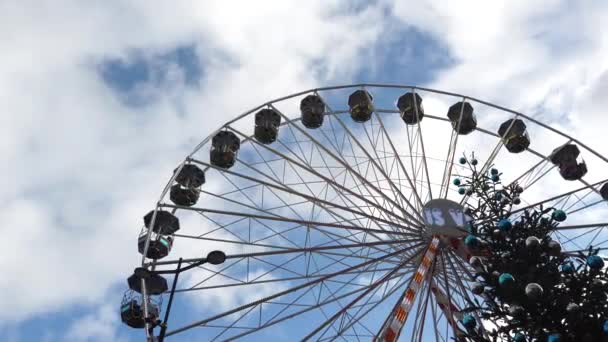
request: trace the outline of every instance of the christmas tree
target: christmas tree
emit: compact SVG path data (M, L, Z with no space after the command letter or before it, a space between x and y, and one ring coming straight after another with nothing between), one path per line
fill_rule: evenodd
M478 161L473 158L460 157L460 162L471 170L471 176L453 179L453 184L458 187L458 192L469 197L465 211L472 219L467 226L468 234L464 240L466 247L482 256L470 258L469 263L476 272L471 280L471 290L476 296L466 309L461 324L467 330L459 339L465 341L561 341L608 341L608 306L606 301L608 290L608 274L604 267L604 261L592 247L583 252L569 253L563 251L560 243L551 237L553 231L568 218L566 212L560 209L540 205L516 210L514 206L520 205L524 189L517 184L502 185L501 172L493 167L486 173L477 168ZM477 322L472 312L477 312L483 323Z

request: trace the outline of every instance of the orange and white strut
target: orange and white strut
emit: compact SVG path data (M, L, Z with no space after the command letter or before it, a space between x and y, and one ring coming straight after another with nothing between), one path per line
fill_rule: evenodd
M440 241L438 236L433 236L430 244L415 274L413 279L406 290L402 300L389 317L380 331L380 334L375 341L382 342L392 342L396 341L412 307L416 296L419 291L428 271L429 271L436 257L437 251Z

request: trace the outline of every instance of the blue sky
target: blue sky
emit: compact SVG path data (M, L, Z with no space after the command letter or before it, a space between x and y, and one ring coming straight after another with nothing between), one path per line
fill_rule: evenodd
M17 0L0 3L0 97L4 105L0 130L0 161L5 165L0 216L5 224L0 230L8 242L7 258L0 257L0 300L5 308L0 316L0 337L6 341L136 341L142 335L121 325L115 313L129 273L139 260L135 243L142 216L155 201L173 167L202 139L224 122L256 104L290 93L319 86L361 82L414 84L463 93L522 110L580 138L605 156L608 152L602 137L602 127L608 127L606 109L608 39L601 29L608 18L608 6L602 1L577 2L545 0L531 4L521 0L502 5L471 1L456 5L431 0L411 2L380 0L364 5L344 1L280 2L270 5L240 4L238 8L216 4L162 2L154 7L145 1L107 1L88 6L73 0L45 3Z

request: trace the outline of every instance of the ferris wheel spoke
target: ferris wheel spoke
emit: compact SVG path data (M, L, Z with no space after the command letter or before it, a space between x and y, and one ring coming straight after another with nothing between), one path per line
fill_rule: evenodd
M259 145L265 149L281 157L291 165L289 166L296 166L323 180L329 184L338 192L345 192L361 201L374 206L388 215L400 221L403 221L414 226L421 223L417 221L409 221L380 206L375 204L366 198L344 187L335 181L336 180L325 176L308 166L292 159L278 151L270 147L254 142L254 143ZM231 127L231 130L240 135L244 136L241 132ZM252 169L259 172L257 168L249 166ZM242 163L244 161L238 160Z
M218 229L215 229L198 236L187 235L183 234L176 234L175 237L182 237L194 239L213 241L231 243L272 248L288 248L275 245L264 244L242 241L236 241L223 239L204 237L203 236L207 235L217 230ZM331 232L326 231L316 226L307 226L330 238L331 240L340 244L340 240L345 240L351 242L360 242L360 240L350 238L355 236L355 232L347 236L341 235ZM259 215L261 219L265 219L277 221L282 221L288 223L292 222L297 223L301 220L293 220L280 216L266 216L266 217ZM337 225L337 227L347 229L353 227L355 231L361 230L358 227ZM303 222L309 222L308 220Z
M327 318L323 307L334 303L341 307L340 300L349 298L351 296L366 290L369 286L369 285L359 288L342 295L338 295L347 285L351 285L358 278L355 276L338 288L332 289L327 286L329 281L324 281L314 286L319 286L319 293L317 301L312 305L304 305L306 308L299 311L283 317L278 317L290 307L297 304L295 303L306 294L311 291L315 287L308 288L307 291L296 298L289 303L285 303L284 308L268 319L262 324L261 319L259 327L250 331L242 333L231 337L237 339L276 324L316 309L322 312L323 315ZM321 293L324 288L327 293L322 300ZM364 268L366 269L374 265L369 265Z
M362 185L366 185L364 187L369 193L369 189L366 187L370 184L369 182L365 183L367 180L367 175L362 175L357 162L355 164L360 171L354 173L352 168L348 167L349 163L344 159L344 155L339 151L336 152L343 158L341 159L337 158L334 154L329 151L326 147L303 130L299 127L295 126L297 130L310 139L314 144L315 148L321 152L321 150L330 156L334 160L341 164L345 169L355 176L352 180L357 184L358 184L356 180L358 179L363 181ZM319 153L320 158L322 159L328 170L332 170L327 166L327 163L323 155L323 153ZM349 137L345 135L344 137L347 138L350 143L349 145L352 150L352 142ZM362 197L368 197L363 193L357 185L357 188L360 192ZM378 193L382 196L386 196L385 194L374 189ZM331 139L328 139L324 133L324 135L331 143ZM355 155L354 149L352 154Z
M313 205L317 205L333 216L333 211L327 208L326 206L317 204L317 202L313 202ZM351 205L359 208L363 208L362 207L361 205L357 205L351 201L350 204ZM307 185L306 187L312 194L316 198L318 198ZM297 215L290 206L289 206L283 201L284 204L289 207L289 209ZM280 197L276 192L272 191L275 195L276 196L280 198ZM329 203L336 203L336 200L331 200L333 201L329 201ZM261 173L258 169L254 170L258 173ZM324 197L323 201L327 203L328 202ZM335 192L337 193L339 197L340 196L340 192ZM284 185L282 184L278 184L282 186ZM373 215L373 210L371 214ZM376 225L377 223L380 228L380 226L377 222ZM342 199L344 199L342 195ZM347 198L349 201L351 200ZM376 235L374 234L372 233L372 235ZM348 205L347 203L344 204Z
M323 307L331 304L338 303L340 300L348 298L367 289L367 287L363 287L338 295L334 295L334 293L339 291L334 291L324 299L318 302L313 306L309 306L294 313L279 318L275 316L270 320L268 320L262 324L255 328L243 333L233 336L232 339L238 339L245 336L256 332L287 320L312 311L315 310L320 310L326 316L323 310ZM312 290L314 288L310 288L308 291Z
M392 153L400 168L406 178L410 188L415 196L416 203L419 205L416 207L416 211L420 211L422 209L423 203L414 183L406 170L405 166L398 153L392 140L389 135L383 122L380 115L375 111L375 115L378 121L383 134L386 138L391 149Z
M364 312L357 313L351 316L350 320L346 322L340 329L335 337L339 336L350 329L357 324L361 325L370 335L370 337L375 337L375 333L369 328L360 322L364 317L368 317L369 313L375 309L393 295L399 290L406 285L413 276L413 272L405 274L410 276L408 277L402 274L401 280L396 282L389 289L388 282L383 294L379 299L372 303L371 307L367 308ZM373 296L370 296L369 301ZM361 306L362 308L365 306Z
M529 188L541 179L556 167L547 157L541 156L541 160L519 176L514 179L509 185L517 183L525 190Z
M324 151L328 155L348 169L364 183L383 197L403 213L405 217L402 220L406 217L411 220L420 224L422 220L421 216L417 218L413 216L398 205L395 201L388 197L385 193L378 189L364 177L350 168L346 162L337 156L327 148L321 144L303 129L297 126L294 127L316 144L316 146ZM351 149L353 145L353 141L365 155L372 164L382 173L385 178L385 180L392 184L393 189L395 189L394 183L393 185L389 177L385 174L383 169L378 164L371 156L340 118L336 113L332 111L330 107L326 104L327 109L331 115L330 116L338 122L346 134L351 140ZM279 114L289 122L289 118L279 111ZM399 190L395 193L402 196Z
M456 257L450 252L447 256L447 260L450 267L456 279L456 284L462 299L466 303L462 303L469 306L474 307L475 303L471 298L463 282L461 277L460 272L457 268L452 259ZM482 322L481 318L476 311L473 311L473 315L478 322ZM482 330L482 332L486 338L488 338L486 330Z
M258 183L265 186L297 196L299 196L312 202L320 203L347 212L376 221L384 223L390 226L402 228L403 230L416 232L416 230L412 230L412 228L400 225L356 210L310 196L288 188L266 182L243 174L228 170L221 170L222 173L226 173L250 181ZM199 164L216 170L217 168L207 163L193 159L192 161ZM386 232L390 234L390 231Z
M397 195L403 199L408 206L412 209L412 213L409 212L408 212L392 199L386 196L384 192L382 192L370 184L371 188L384 195L387 200L402 212L404 216L410 219L419 224L422 222L422 218L410 201L405 198L401 192L391 180L382 167L378 163L369 153L359 141L344 122L336 115L332 115L352 141L354 141L355 145L363 152L372 165L381 173L385 181L387 181L393 190L393 194ZM411 214L414 213L419 217L415 217Z
M395 256L402 252L404 250L398 250L377 258L363 262L336 272L333 272L323 277L307 282L279 292L240 306L236 308L214 315L210 317L179 328L167 333L166 336L170 336L186 330L212 322L222 318L242 311L251 307L254 307L260 304L309 287L320 283L326 280L340 275L344 273L363 268L369 265L380 262ZM412 247L419 247L421 244Z
M460 108L461 108L456 126L452 131L448 150L442 179L442 183L440 191L440 198L446 198L449 187L450 180L452 175L452 169L454 164L454 160L459 134L461 124L465 106L461 104ZM461 103L465 103L466 98L462 98Z
M511 215L518 214L535 207L544 206L557 206L562 201L566 198L576 193L584 191L588 189L593 189L594 192L599 191L598 188L604 183L608 181L608 179L604 179L604 180L590 184L586 184L585 186L551 197L544 200L540 201L515 209L511 210ZM480 221L480 223L484 223L487 221Z
M395 185L390 176L392 173L388 166L386 154L383 158L378 155L379 150L378 146L381 130L379 130L376 138L373 129L374 125L373 120L379 115L374 111L375 115L371 117L370 125L372 137L367 129L368 125L363 125L364 132L372 148L370 148L374 156L369 155L371 160L377 161L375 164L384 178L380 180L376 172L376 168L372 168L375 178L378 182L378 186L381 190L382 188L381 180L388 183L389 187L388 191L392 192L396 201L399 200L398 208L404 208L409 207L414 213L418 213L418 211L406 198L403 194L400 188ZM382 141L384 144L384 135Z
M210 213L231 216L263 220L286 222L287 223L296 223L305 226L312 226L334 228L358 231L371 232L385 234L385 230L366 228L359 226L341 224L337 222L322 222L305 220L282 217L253 214L242 212L229 211L205 208L193 207L189 207L167 204L161 204L161 207L194 211L204 213ZM398 236L420 236L417 234L402 232L391 232L391 235Z
M368 287L365 291L358 296L343 308L312 331L301 340L306 341L310 339L318 333L322 331L336 320L347 312L347 310L366 296L376 288L386 282L402 267L412 260L416 254L402 262L400 265ZM323 337L324 333L323 334L319 337Z

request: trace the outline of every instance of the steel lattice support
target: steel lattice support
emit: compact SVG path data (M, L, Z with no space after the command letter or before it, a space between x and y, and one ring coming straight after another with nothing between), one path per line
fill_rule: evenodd
M392 311L382 327L376 341L381 341L392 342L397 340L415 300L427 273L435 260L440 240L438 236L434 236L431 241L427 250L419 265L417 270L413 278L401 299L398 306Z

